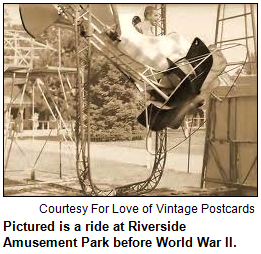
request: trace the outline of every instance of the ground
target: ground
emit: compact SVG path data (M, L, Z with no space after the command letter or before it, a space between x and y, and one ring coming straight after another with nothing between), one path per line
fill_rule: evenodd
M82 195L77 178L77 174L75 168L75 148L73 142L61 142L61 160L60 162L59 141L48 141L44 147L45 140L40 140L36 138L17 139L13 144L5 173L4 192L6 196L14 195L23 196L77 196ZM141 180L146 178L150 174L150 170L147 168L148 154L145 149L145 140L138 141L98 142L91 144L91 167L94 180L98 183L113 186L117 186ZM190 169L188 174L188 141L183 143L175 149L170 151L167 156L167 160L163 176L157 188L164 190L167 189L175 190L183 187L199 187L202 167L204 143L204 131L199 131L192 137L191 144ZM168 149L169 149L184 139L182 132L176 131L168 135ZM8 151L10 144L10 139L6 142L5 155L5 160L7 159ZM35 171L35 181L30 180L32 171ZM42 148L44 149L39 158L37 158ZM149 160L153 161L153 155Z

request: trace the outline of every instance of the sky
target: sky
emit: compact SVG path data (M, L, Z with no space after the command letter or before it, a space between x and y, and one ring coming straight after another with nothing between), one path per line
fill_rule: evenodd
M214 43L217 12L217 4L167 4L167 33L176 32L180 34L190 42L192 42L195 37L199 37L207 46ZM229 21L226 21L226 25L224 31L224 37L227 39L236 38L244 36L244 18L240 18ZM126 4L117 6L119 11L128 13L130 18L136 15L143 18L144 7L149 4ZM5 7L8 11L13 23L20 23L19 13L17 4L5 4ZM225 17L243 13L243 4L226 4L226 10ZM237 56L239 53L242 60L241 51L242 53L242 48L237 48L238 53L234 50L233 56ZM251 20L249 19L249 24L248 28L251 32ZM254 44L250 43L250 48L251 52ZM230 57L231 53L228 52L226 57ZM235 61L238 59L233 59L230 61ZM255 18L256 16L256 7L255 9Z
M189 40L193 40L194 36L199 36L208 43L213 43L214 41L215 27L217 11L217 4L167 4L167 32L169 33L174 31L184 35ZM5 8L7 8L11 18L14 23L20 23L20 18L18 8L18 4L5 4ZM234 14L242 13L243 9L243 4L226 4L226 8L227 16ZM128 5L130 4L124 6L128 6L131 12L136 12L134 13L142 18L144 9L147 4L136 4ZM234 29L229 32L234 33L240 29ZM236 24L240 26L244 23L238 21Z

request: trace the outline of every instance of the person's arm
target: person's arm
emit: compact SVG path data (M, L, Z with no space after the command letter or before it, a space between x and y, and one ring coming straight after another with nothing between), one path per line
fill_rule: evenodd
M142 23L138 23L138 24L134 26L139 33L143 34L142 28L140 24Z

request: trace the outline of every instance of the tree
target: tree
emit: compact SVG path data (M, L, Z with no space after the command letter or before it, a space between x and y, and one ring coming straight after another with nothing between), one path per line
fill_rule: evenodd
M4 7L4 29L22 30L23 30L23 28L21 24L12 24L8 9L9 8L6 8L5 4Z
M137 123L136 117L141 109L140 97L138 99L135 86L131 83L104 57L94 49L92 59L92 65L90 82L91 100L91 128L94 135L102 133L110 135L114 135L116 139L120 139L127 138L133 132L140 131L143 127ZM57 74L49 75L50 74L39 77L46 85L49 89L43 89L49 104L55 113L55 107L54 102L58 107L65 120L76 119L76 89L77 75L71 75L68 76L73 89L69 89L66 76L61 74L61 79ZM34 61L34 67L37 68L48 66L59 66L59 51L58 28L50 27L36 40L44 44L48 44L52 48L57 50L47 49L39 53L38 59ZM76 62L74 33L67 30L61 29L61 66L70 67L76 67ZM39 90L35 88L35 105L39 114L39 120L47 120L51 117L48 106L45 103ZM4 15L5 27L21 30L21 26L13 26L10 21L7 10ZM36 79L32 78L28 87L28 95L32 97L32 86ZM87 50L81 54L81 61L87 65ZM61 82L62 81L66 91L66 101L62 87ZM87 47L83 41L79 48ZM70 108L67 108L67 101Z
M11 20L7 10L5 7L4 12L4 28L7 28L11 26L10 24Z
M93 48L93 52L91 66L90 88L91 96L91 129L93 135L98 135L106 133L106 135L114 135L116 139L124 139L130 137L131 133L139 131L143 128L137 122L136 117L139 113L140 106L140 99L136 95L137 93L134 84L130 83L123 74L112 65L109 61ZM76 94L68 92L67 97L69 105L69 112L67 110L61 85L58 76L49 76L44 78L44 82L48 83L49 89L63 115L68 120L70 114L75 120L76 110ZM61 30L62 46L62 66L71 67L75 67L75 50L74 37L73 33ZM39 61L36 62L35 66L38 67L47 65L52 66L58 64L58 51L45 50L40 56ZM51 47L58 49L58 43L57 28L51 28L37 40L41 42L47 41ZM81 56L81 62L87 65L87 50ZM76 87L76 76L70 76L70 82L75 89ZM63 84L67 83L65 77L63 77ZM85 72L85 81L87 76ZM50 103L53 106L50 99Z
M136 95L135 86L131 83L116 69L103 57L96 52L93 57L93 58L99 61L99 64L95 64L92 70L91 89L91 121L92 129L95 133L104 132L109 132L113 135L119 138L126 138L132 133L141 129L137 122L136 117L139 113L138 108L139 101Z

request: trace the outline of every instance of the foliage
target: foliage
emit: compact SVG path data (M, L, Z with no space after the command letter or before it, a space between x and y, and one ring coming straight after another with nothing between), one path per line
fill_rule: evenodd
M133 84L127 81L125 77L101 56L96 51L93 56L94 62L92 70L91 83L91 124L93 133L97 133L106 131L113 135L119 134L122 138L120 139L126 139L130 136L125 137L123 133L127 134L139 131L142 129L138 124L136 118L140 111L138 107L137 92Z
M8 10L5 7L4 12L4 28L7 29L19 30L23 30L23 28L21 24L12 24L11 22L11 18L10 18Z
M129 139L132 132L139 133L142 128L137 122L136 117L142 109L134 84L128 82L125 76L119 71L104 57L94 49L93 50L91 65L91 71L90 84L85 85L90 85L91 99L91 127L92 135L96 137L106 135L113 136L115 140L122 139ZM56 104L65 120L76 119L76 92L77 74L71 74L66 77L63 73L60 80L59 75L54 74L38 76L44 83L43 89L49 104L54 111ZM59 51L58 28L50 27L43 35L36 39L37 41L48 45L49 49L44 50L40 53L38 58L34 63L34 68L41 68L47 66L59 66ZM74 36L73 32L61 29L60 31L61 45L61 66L72 67L76 67L76 54ZM35 88L35 99L37 111L39 112L39 120L45 120L52 119L47 106L43 99L39 90ZM87 65L87 49L82 53L80 61ZM36 80L31 78L31 85L28 86L28 95L32 97L32 85ZM85 43L81 41L80 48L86 47ZM10 24L7 14L5 17L7 24ZM65 95L61 83L61 79L66 92ZM69 90L69 83L73 87ZM85 72L85 81L87 76Z

